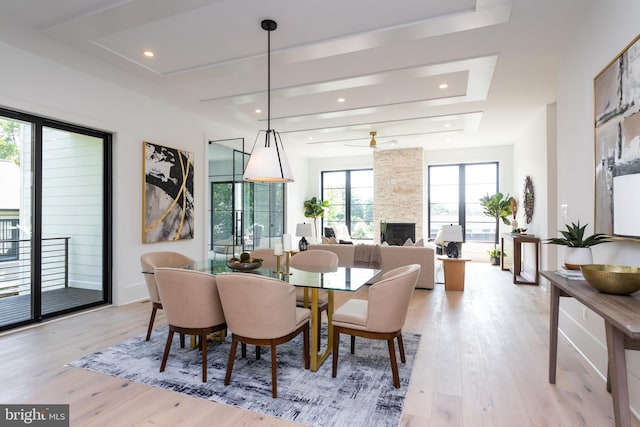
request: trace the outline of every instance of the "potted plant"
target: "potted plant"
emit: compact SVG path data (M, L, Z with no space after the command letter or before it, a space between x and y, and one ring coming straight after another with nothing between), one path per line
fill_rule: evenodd
M379 224L380 232L380 242L381 244L385 242L386 240L386 233L387 225L386 221L382 220L381 220Z
M612 241L607 235L600 233L593 234L585 238L584 235L587 224L580 226L580 222L577 223L565 224L566 231L559 230L563 237L548 238L544 243L566 246L567 248L565 255L565 268L573 270L579 270L581 265L589 264L593 264L591 246Z
M320 218L324 216L325 211L329 206L329 201L327 200L324 201L320 200L314 196L310 199L304 202L304 216L313 219L315 236L317 241L318 234L317 227L317 218Z
M502 254L501 250L496 247L493 247L495 248L487 251L489 255L491 264L494 265L499 265L500 263L501 254ZM505 252L504 256L506 257L507 255Z
M512 224L509 218L512 214L511 196L509 194L503 195L500 191L492 195L488 194L480 199L480 202L483 208L483 214L496 220L497 225L499 219L506 225ZM500 260L501 252L497 247L497 242L494 241L494 248L488 251L492 265L500 265Z

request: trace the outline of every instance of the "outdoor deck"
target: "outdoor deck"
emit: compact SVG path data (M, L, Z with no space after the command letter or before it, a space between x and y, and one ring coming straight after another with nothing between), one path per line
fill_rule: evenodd
M101 301L103 297L101 291L69 287L59 289L43 291L42 296L42 300L43 314L48 314L83 305ZM0 325L5 325L27 320L31 318L31 294L12 296L0 298Z

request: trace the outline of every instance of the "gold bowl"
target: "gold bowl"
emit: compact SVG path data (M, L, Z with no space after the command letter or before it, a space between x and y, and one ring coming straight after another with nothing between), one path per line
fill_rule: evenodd
M593 287L605 293L620 295L628 295L640 290L640 268L636 267L599 264L581 265L582 273L586 281Z

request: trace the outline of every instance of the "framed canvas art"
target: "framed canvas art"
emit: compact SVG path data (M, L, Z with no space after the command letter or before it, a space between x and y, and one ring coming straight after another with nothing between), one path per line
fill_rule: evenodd
M144 141L143 146L143 224L142 243L150 243L194 238L194 203L193 194L194 181L193 153Z
M595 176L595 232L630 238L640 238L640 222L637 217L637 210L640 204L640 130L640 34L594 78Z

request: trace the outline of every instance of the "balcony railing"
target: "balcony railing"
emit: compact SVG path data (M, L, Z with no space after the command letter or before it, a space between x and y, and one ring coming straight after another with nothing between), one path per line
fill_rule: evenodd
M31 292L32 277L31 272L31 240L0 240L0 246L7 245L16 249L16 257L9 259L0 259L0 297L25 294ZM42 238L42 249L41 290L47 290L61 288L67 288L69 284L69 243L70 237Z
M0 221L0 262L4 261L17 260L19 251L18 246L19 231L18 226L19 222L19 218L2 218Z

